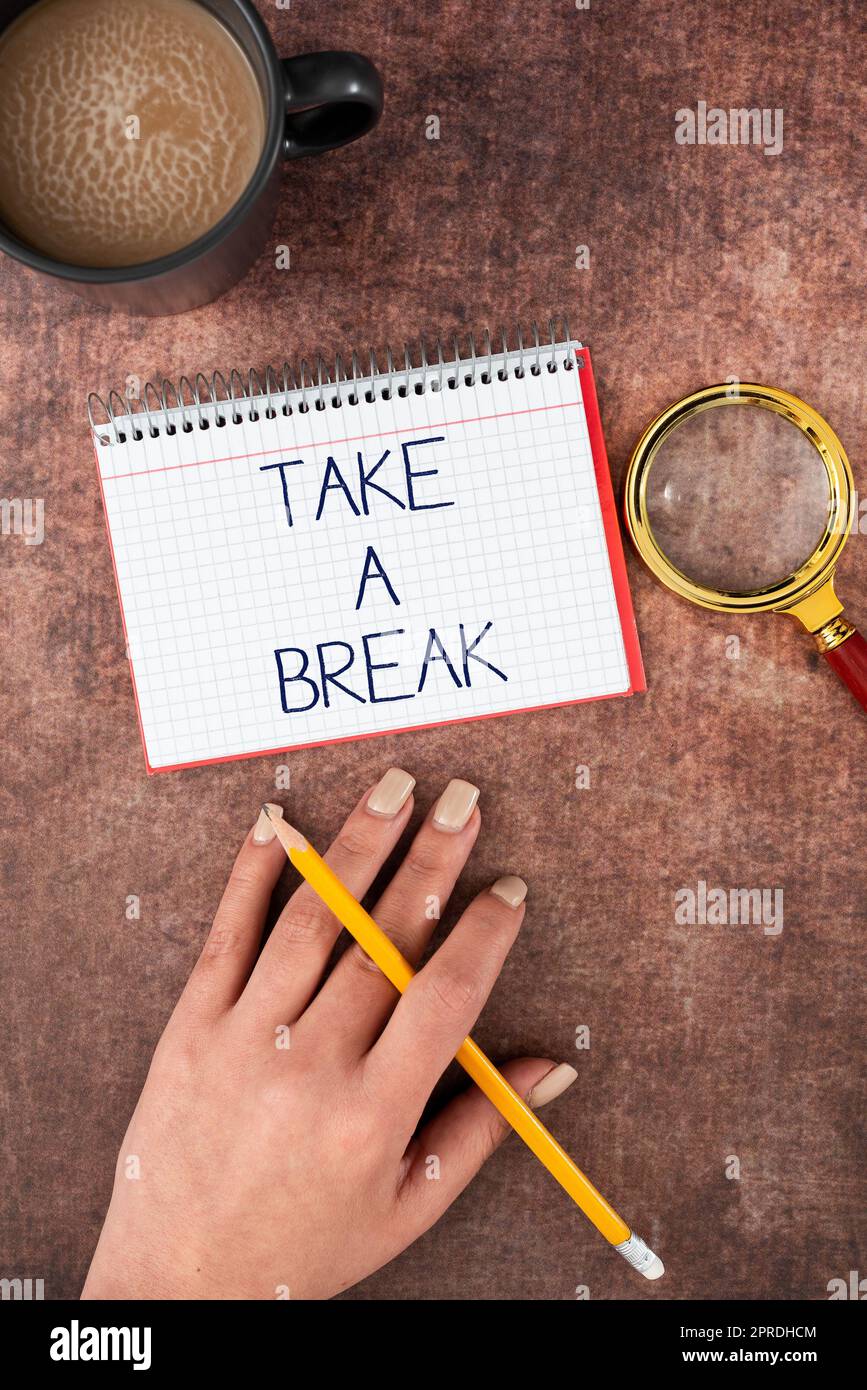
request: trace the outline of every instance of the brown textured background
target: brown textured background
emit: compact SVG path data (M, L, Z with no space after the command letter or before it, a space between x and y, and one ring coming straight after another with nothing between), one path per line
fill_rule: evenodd
M240 837L273 784L276 759L146 778L84 410L86 391L141 377L281 361L284 355L404 339L418 328L484 327L563 311L592 348L615 485L641 426L674 397L731 374L791 388L828 416L846 444L863 488L865 431L863 9L855 2L606 0L523 3L349 0L338 7L297 0L288 12L262 4L282 52L357 46L383 68L388 106L379 130L353 149L287 168L274 242L291 246L293 269L278 273L270 246L245 281L217 304L172 320L129 319L83 304L4 261L0 367L1 495L45 498L45 544L3 538L2 777L4 928L1 1274L44 1277L49 1299L77 1294L109 1196L113 1158L160 1031L195 957ZM861 1149L865 869L862 855L867 723L790 622L717 617L688 608L658 587L629 559L649 686L646 696L291 754L292 802L314 839L325 843L360 790L394 762L416 773L421 807L455 774L480 784L485 825L459 901L503 871L522 872L532 885L528 922L476 1034L498 1056L530 1051L575 1061L581 1079L548 1113L557 1134L667 1261L664 1285L646 1286L607 1249L516 1140L505 1146L437 1229L348 1298L568 1298L584 1283L594 1298L825 1297L828 1280L865 1266ZM785 152L776 159L749 148L680 148L673 143L674 110L697 103L785 108ZM785 889L785 931L774 939L754 927L675 927L673 893L697 882ZM855 619L867 625L867 536L855 536L842 560L840 586ZM590 765L591 789L573 789L575 764ZM141 896L141 921L124 920L126 895ZM578 1024L591 1026L591 1051L574 1051ZM577 244L590 245L591 271L573 268ZM441 140L425 139L424 118L441 116ZM742 1180L726 1181L723 1164L736 1153ZM741 659L726 659L724 639L739 634Z

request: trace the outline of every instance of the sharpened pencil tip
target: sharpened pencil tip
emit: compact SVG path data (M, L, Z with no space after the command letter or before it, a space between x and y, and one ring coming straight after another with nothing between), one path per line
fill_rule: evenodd
M288 853L290 849L303 850L309 848L308 842L297 830L283 819L282 808L274 804L264 803L261 808L262 813L267 819L281 843Z

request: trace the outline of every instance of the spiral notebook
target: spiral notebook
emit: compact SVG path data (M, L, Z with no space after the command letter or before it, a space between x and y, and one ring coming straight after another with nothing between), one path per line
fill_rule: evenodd
M293 748L563 705L645 689L588 348L567 337L494 351L487 334L483 351L423 347L378 371L376 361L324 364L226 377L220 373L146 387L135 402L115 392L89 398L90 421L147 768L150 773L288 751Z

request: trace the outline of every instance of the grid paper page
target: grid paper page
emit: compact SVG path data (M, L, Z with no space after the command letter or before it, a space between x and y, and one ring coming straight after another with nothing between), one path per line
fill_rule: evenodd
M515 376L510 358L505 380L481 381L482 361L474 383L436 389L437 371L415 371L405 397L396 393L404 372L394 374L392 398L332 406L333 387L325 390L325 409L316 409L318 388L307 389L307 410L282 410L283 392L275 397L276 417L267 419L263 400L256 419L217 426L212 408L186 411L193 429L169 434L158 415L159 437L95 444L148 766L155 770L630 692L630 676L597 486L579 369L568 346L554 370Z

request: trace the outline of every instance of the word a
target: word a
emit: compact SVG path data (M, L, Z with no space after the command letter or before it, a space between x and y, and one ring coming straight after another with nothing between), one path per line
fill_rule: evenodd
M684 107L675 112L675 142L682 145L761 145L766 156L778 156L783 150L783 109L734 108L727 110L720 108L709 108L706 102L698 101L696 111Z
M689 888L680 888L675 894L675 922L679 925L762 925L766 936L778 935L783 929L783 889L733 888L728 891L720 887L708 889L706 881L699 880L696 892Z
M80 1326L79 1321L73 1318L69 1327L55 1327L51 1333L50 1358L55 1361L132 1361L134 1370L148 1370L151 1365L151 1327L106 1327Z

